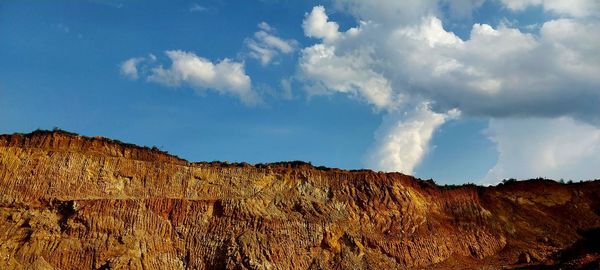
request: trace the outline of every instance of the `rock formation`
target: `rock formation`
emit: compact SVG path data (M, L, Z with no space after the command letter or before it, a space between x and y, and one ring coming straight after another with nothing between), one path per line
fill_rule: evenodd
M58 131L0 136L0 269L480 269L500 269L503 265L517 268L550 265L572 268L598 265L600 251L596 245L600 226L600 181L563 184L548 180L519 181L493 187L474 186L446 187L398 173L381 173L364 170L352 171L316 167L300 162L265 164L192 163L153 149L139 147L99 137L91 138Z

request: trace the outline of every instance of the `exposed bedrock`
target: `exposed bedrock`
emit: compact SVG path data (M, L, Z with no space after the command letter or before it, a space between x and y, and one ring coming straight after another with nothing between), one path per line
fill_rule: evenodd
M89 138L61 132L37 132L30 135L0 135L0 269L381 269L460 268L540 263L561 263L557 254L583 240L585 233L600 228L600 181L566 185L542 180L525 181L493 187L469 186L446 188L402 174L317 168L300 162L257 165L216 163L191 163L155 150L129 145L103 138Z

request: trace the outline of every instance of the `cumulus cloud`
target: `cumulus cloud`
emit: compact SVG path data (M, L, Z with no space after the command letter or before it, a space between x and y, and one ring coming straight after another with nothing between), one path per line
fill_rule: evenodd
M305 14L305 19L302 25L305 34L309 37L322 39L327 42L332 42L336 40L340 33L338 32L339 26L336 22L332 22L328 20L328 17L323 6L315 6L310 13Z
M120 72L122 75L134 80L138 79L138 74L137 65L144 59L140 58L131 58L121 63L120 68Z
M463 40L445 29L441 20L428 14L433 13L423 5L426 1L409 9L420 10L421 17L409 23L366 21L344 33L338 31L325 35L311 35L321 38L323 42L304 49L299 62L300 72L312 83L320 83L331 91L354 93L335 80L336 75L325 72L310 72L328 67L346 71L355 71L388 83L391 90L381 91L386 96L402 96L419 97L432 101L434 111L445 111L457 107L467 115L482 115L494 117L505 117L527 115L556 117L562 115L575 115L588 121L598 121L600 116L600 106L590 106L600 100L600 78L594 74L600 74L600 34L597 30L600 24L597 20L556 19L543 23L538 33L532 34L502 25L495 27L485 24L474 24L469 39ZM365 10L365 18L378 18L370 13L381 11L381 19L386 17L382 7L376 7L367 0L354 4L354 9ZM302 24L307 25L312 14L325 14L321 7L316 7ZM407 4L403 1L394 1L390 10L399 9ZM343 66L328 63L352 64L347 69ZM566 99L577 106L564 106ZM326 21L318 25L328 25L334 22ZM350 5L353 1L343 1ZM361 92L369 92L365 87Z
M297 41L293 40L294 39L285 40L275 35L275 29L265 22L261 22L258 26L260 30L255 33L253 38L246 39L245 43L250 51L250 57L257 59L264 65L268 65L276 57L280 54L289 54L295 51L298 45Z
M391 86L387 79L369 67L368 63L369 51L357 51L353 54L338 56L335 53L335 47L329 46L322 44L303 49L299 65L300 70L305 78L309 78L315 86L319 87L315 89L326 89L343 93L347 93L356 96L364 97L368 102L374 105L378 108L386 108L394 105ZM317 91L312 93L319 94Z
M575 120L569 117L560 117L558 118L493 119L486 133L492 141L496 143L499 154L497 163L488 173L484 180L489 183L498 183L501 179L512 178L526 179L540 177L559 179L587 180L599 178L600 172L600 128L592 125Z
M226 58L215 63L194 53L177 50L165 51L166 56L170 59L171 65L165 68L162 64L155 65L156 57L151 54L147 57L140 57L128 59L121 64L120 70L123 75L132 79L136 79L143 76L148 81L157 83L171 87L179 87L183 85L187 85L199 91L212 90L222 94L230 95L238 97L242 102L248 105L256 105L262 101L256 92L251 89L251 79L245 72L244 63L236 62Z
M386 116L381 127L377 130L375 135L376 139L375 145L367 156L366 164L371 168L383 171L398 171L407 174L412 174L415 167L419 164L429 148L429 142L435 130L445 122L450 119L457 117L459 113L456 109L445 113L436 113L431 111L428 104L425 103L418 106L414 111L401 113L397 111Z
M338 46L332 43L338 39L351 41L361 33L361 28L352 28L343 33L338 31L337 23L329 22L323 6L317 6L306 16L303 25L306 36L320 39L324 42L303 49L299 62L299 69L302 77L312 84L308 89L312 89L312 94L326 94L328 91L346 93L356 96L363 97L370 103L381 109L391 108L396 104L394 100L399 98L393 96L390 82L370 66L376 63L372 59L373 49L368 46L358 48L344 55L337 55Z
M173 87L177 87L183 84L189 85L200 91L207 89L215 90L221 94L226 94L236 96L242 100L245 104L253 105L259 103L259 98L255 92L251 90L251 81L250 76L246 75L243 63L235 62L226 58L216 63L190 52L176 50L165 52L172 62L170 67L164 68L162 65L152 68L151 73L147 79L150 81Z
M600 82L593 74L600 72L598 57L600 53L600 37L593 34L596 24L563 19L546 22L542 27L539 35L523 33L517 29L501 26L496 28L485 24L474 24L469 40L463 40L441 28L441 21L434 17L424 18L420 25L396 29L389 38L396 48L382 48L380 59L390 58L395 60L388 72L394 76L390 79L396 89L402 89L435 102L436 109L445 110L456 107L467 115L482 115L494 117L505 117L525 115L548 116L552 117L568 114L576 114L584 118L592 116L600 116L598 108L592 108L587 104L592 100L599 100L600 94L597 90ZM579 106L564 106L565 99ZM599 119L586 119L593 122ZM569 38L561 38L563 34Z
M559 18L543 22L537 33L526 33L505 24L496 26L475 23L468 38L463 39L446 29L440 17L440 7L444 5L457 5L447 1L350 1L338 1L338 8L349 12L357 18L358 25L343 32L337 23L329 19L324 8L319 5L306 15L302 25L306 36L317 39L319 43L302 49L298 66L299 78L305 82L310 94L346 93L363 99L375 107L389 114L388 118L398 119L394 115L424 102L430 104L431 113L442 115L455 108L466 116L481 116L493 118L519 118L524 116L554 118L564 116L595 125L600 125L600 78L595 74L600 74L600 23L597 19ZM377 147L379 152L397 156L406 148L407 152L423 154L427 151L412 151L407 144L397 143L407 128L386 128L391 125L403 126L401 120L393 124L385 124L380 129L391 135L379 136L378 145L394 145L398 147ZM467 12L481 4L481 1L459 1L461 6L454 7ZM412 169L409 162L387 162L402 170ZM432 121L428 126L434 131L440 121L434 117L424 117L421 121ZM391 165L377 165L377 168L394 169ZM427 141L428 136L420 136L421 141Z

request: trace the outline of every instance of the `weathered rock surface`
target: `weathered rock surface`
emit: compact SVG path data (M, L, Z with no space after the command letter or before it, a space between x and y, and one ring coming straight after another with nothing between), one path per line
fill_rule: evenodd
M317 168L300 162L259 165L212 163L191 163L155 150L133 146L102 138L90 138L59 132L37 132L32 134L0 135L0 269L481 269L494 269L518 263L520 254L528 254L531 264L540 259L542 264L558 265L566 263L562 252L585 240L586 232L596 232L600 226L600 181L565 185L550 181L526 181L491 187L469 186L446 188L402 174ZM598 250L589 245L584 254L571 256L573 261L582 261L588 266L598 262Z

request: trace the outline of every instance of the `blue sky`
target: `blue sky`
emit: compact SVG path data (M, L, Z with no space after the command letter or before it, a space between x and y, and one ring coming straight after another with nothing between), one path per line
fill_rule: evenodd
M89 136L100 135L142 145L155 146L192 161L213 160L244 161L254 163L301 159L319 165L349 169L366 168L388 171L400 171L444 183L494 183L508 177L596 178L600 172L593 162L600 161L600 83L594 74L600 70L600 38L598 32L598 4L591 0L577 0L567 8L554 1L511 0L417 1L200 1L1 1L0 6L0 133L13 133L58 127Z

